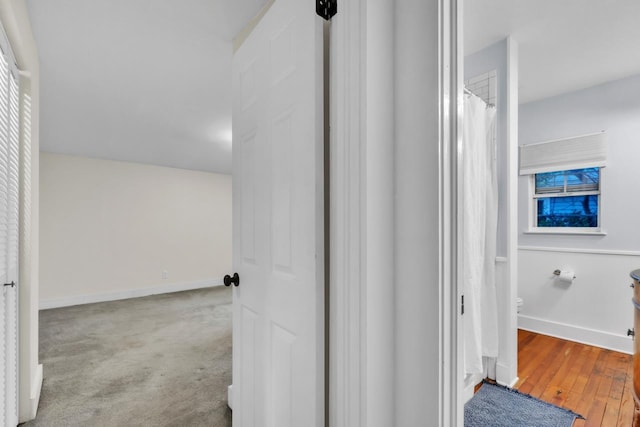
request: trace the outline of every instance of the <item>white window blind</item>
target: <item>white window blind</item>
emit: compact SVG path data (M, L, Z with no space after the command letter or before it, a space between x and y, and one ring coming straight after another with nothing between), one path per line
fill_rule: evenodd
M520 175L528 175L540 173L570 170L606 166L608 146L605 132L600 132L593 134L520 146Z

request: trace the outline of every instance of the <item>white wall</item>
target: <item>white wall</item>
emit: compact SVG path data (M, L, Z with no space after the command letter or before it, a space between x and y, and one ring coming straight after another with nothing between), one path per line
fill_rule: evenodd
M523 247L519 252L520 269L519 295L526 301L519 316L519 326L524 329L624 352L632 354L632 340L626 336L627 329L633 327L633 307L631 301L633 290L628 287L632 281L629 276L629 272L640 267L640 254L636 255L613 252L592 251L578 252L574 249L562 249L531 247ZM561 284L551 273L556 268L576 271L576 278L571 285Z
M640 75L582 90L538 101L520 105L519 139L521 145L555 139L605 131L609 142L608 166L602 171L602 226L608 235L604 236L529 235L523 234L527 227L528 191L527 176L519 177L519 245L619 250L640 250L640 229L637 225L637 214L640 210L640 198L638 198L637 171L640 154L640 119Z
M640 75L526 104L520 105L520 142L524 144L591 133L605 130L609 141L609 161L602 173L601 219L606 236L556 235L539 235L525 234L528 224L529 200L528 177L519 177L519 257L520 261L519 292L526 302L520 316L520 326L540 332L624 351L631 351L631 340L626 337L626 330L633 325L629 271L640 267L640 228L637 220L640 204L638 196L637 161L640 156L640 120ZM570 268L576 271L577 280L568 287L559 286L550 279L555 268Z
M231 176L163 167L45 153L41 153L41 286L40 299L42 307L48 307L112 299L219 284L223 276L231 271Z

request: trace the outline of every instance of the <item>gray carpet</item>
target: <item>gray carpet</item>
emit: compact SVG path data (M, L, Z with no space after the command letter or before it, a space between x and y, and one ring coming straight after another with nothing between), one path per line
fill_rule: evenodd
M40 360L44 367L44 383L36 420L23 424L29 426L231 426L231 414L226 404L226 390L231 381L231 290L225 286L125 300L40 311Z
M484 383L470 401L465 404L464 413L464 427L571 427L575 419L582 417L572 412L505 387Z

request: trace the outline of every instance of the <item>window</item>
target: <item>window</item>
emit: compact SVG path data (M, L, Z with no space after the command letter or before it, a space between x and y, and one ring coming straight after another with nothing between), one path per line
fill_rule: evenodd
M534 227L541 228L584 228L599 229L600 225L599 215L600 209L600 168L595 167L533 174L534 185L533 205L534 209Z
M592 134L520 146L520 175L528 175L531 183L529 197L530 208L529 229L524 232L596 234L603 234L601 220L602 195L601 190L602 171L607 164L608 145L605 132Z

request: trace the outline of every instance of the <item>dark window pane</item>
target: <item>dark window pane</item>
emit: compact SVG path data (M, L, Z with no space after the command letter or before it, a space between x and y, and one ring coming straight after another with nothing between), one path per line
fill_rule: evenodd
M564 190L564 171L560 171L558 172L541 173L535 175L535 190L538 194L542 193L563 192Z
M580 169L568 171L566 172L567 178L567 191L594 191L599 189L599 168L586 168L584 169Z
M537 227L598 227L598 195L586 195L584 196L552 197L537 199Z
M585 168L572 170L535 174L535 194L541 194L569 192L599 191L600 173L600 168Z

